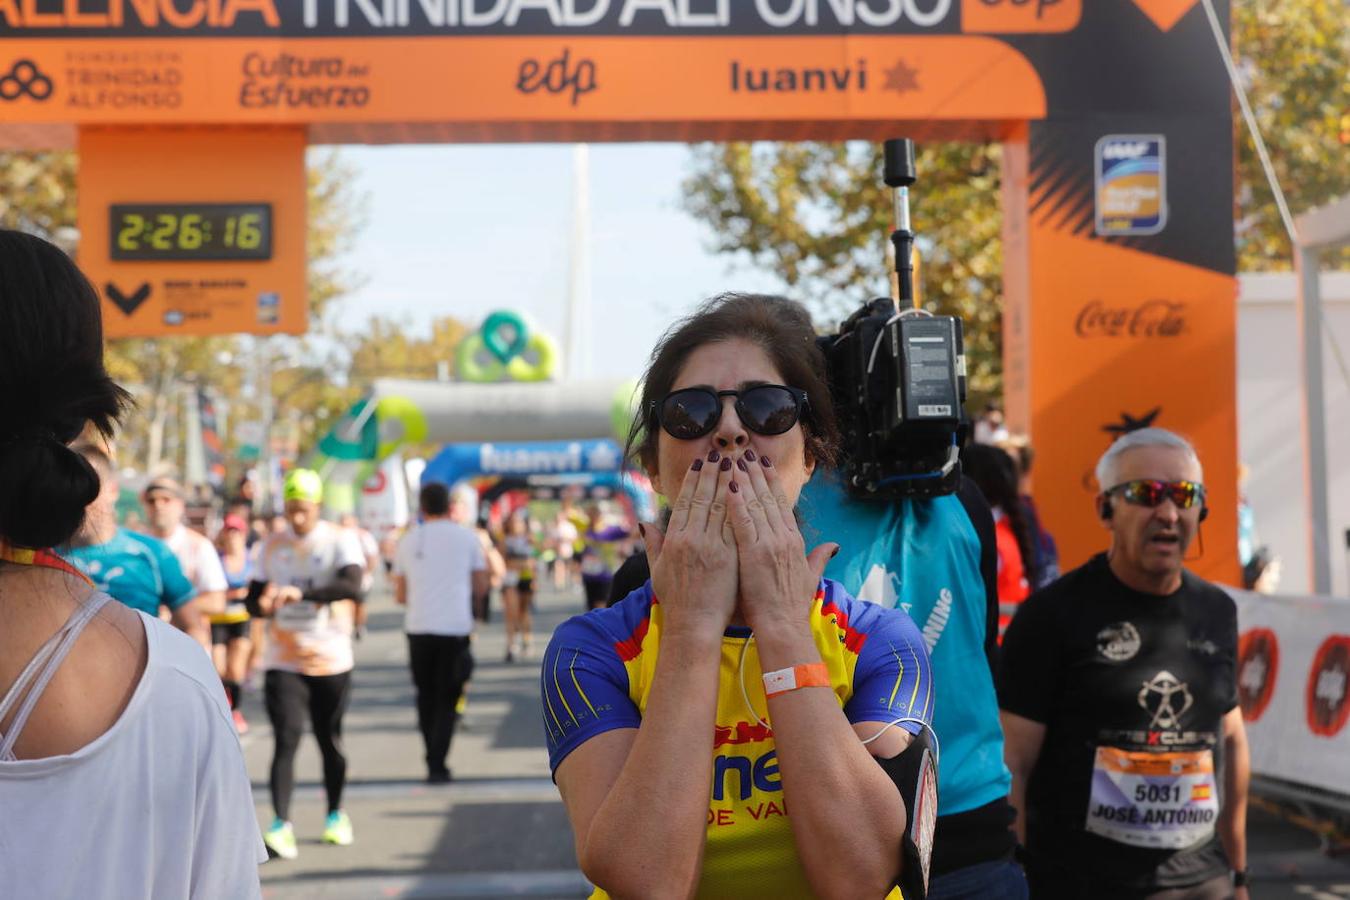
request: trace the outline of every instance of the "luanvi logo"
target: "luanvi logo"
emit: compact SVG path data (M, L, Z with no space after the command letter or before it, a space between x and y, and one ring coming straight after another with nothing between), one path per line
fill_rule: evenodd
M732 92L763 93L842 93L851 90L866 91L868 78L867 61L859 58L854 66L830 67L768 67L743 65L739 60L730 63L730 85Z
M151 296L151 285L147 282L142 284L132 294L124 294L118 286L111 282L105 284L105 293L110 301L129 317Z
M33 61L28 59L21 59L16 61L8 72L0 77L0 100L12 102L26 96L36 101L46 101L53 93L53 84L50 78L41 72Z
M1106 337L1172 338L1182 335L1186 332L1185 302L1153 299L1134 306L1111 307L1099 300L1089 301L1080 311L1075 322L1075 331L1079 337L1087 338Z
M516 88L520 93L533 94L541 90L551 94L570 94L571 105L575 107L583 96L597 89L596 65L592 59L578 58L573 66L569 47L565 48L559 57L547 62L532 58L524 60L519 67Z

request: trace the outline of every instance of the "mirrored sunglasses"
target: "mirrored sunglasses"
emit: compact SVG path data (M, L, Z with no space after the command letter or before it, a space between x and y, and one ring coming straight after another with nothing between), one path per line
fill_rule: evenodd
M1170 497L1177 508L1188 509L1204 503L1205 491L1203 484L1187 481L1168 482L1153 480L1135 480L1118 485L1108 490L1108 494L1119 494L1125 501L1135 505L1150 507L1155 507L1161 504L1165 498Z
M700 387L683 389L670 393L660 402L653 401L651 411L664 430L673 437L682 440L692 440L708 434L717 426L722 414L724 396L736 397L734 407L741 422L746 428L761 435L772 436L787 432L798 422L809 405L806 391L781 385L763 384L740 391L716 391Z

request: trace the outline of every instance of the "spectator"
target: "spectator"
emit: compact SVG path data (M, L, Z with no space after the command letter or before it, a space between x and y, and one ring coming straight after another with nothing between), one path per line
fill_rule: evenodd
M6 896L44 898L258 898L258 865L265 857L254 818L248 774L214 671L191 640L153 617L111 599L51 549L70 540L90 507L104 534L111 511L98 469L68 447L89 423L92 443L107 440L129 400L104 371L99 297L61 251L36 237L0 230L0 468L0 723L0 867Z
M1013 435L999 445L1013 457L1017 469L1018 489L1024 518L1032 536L1032 555L1026 566L1029 586L1033 591L1047 585L1061 576L1057 545L1053 537L1044 526L1033 498L1031 488L1031 472L1035 454L1034 449L1024 436Z
M100 491L86 511L84 522L70 541L69 559L102 591L130 607L157 617L161 607L168 608L171 622L196 640L210 654L209 618L195 599L197 592L168 545L156 538L130 531L117 525L115 515L119 484L110 443L90 440L77 443L75 449L99 475Z
M1018 493L1015 464L1009 454L997 447L985 444L970 444L960 452L963 470L979 488L988 502L994 517L998 559L999 634L1001 638L1017 607L1031 592L1023 560L1032 558L1032 538Z
M902 851L909 824L905 791L887 769L931 718L931 676L920 632L903 612L858 601L821 574L836 546L822 543L808 553L794 513L799 492L818 464L830 464L837 435L821 354L806 310L780 298L723 295L668 332L651 356L629 445L671 505L669 521L644 525L653 579L617 604L573 618L557 629L545 655L542 706L552 768L573 828L580 867L597 887L613 896L899 897L898 879L924 876Z

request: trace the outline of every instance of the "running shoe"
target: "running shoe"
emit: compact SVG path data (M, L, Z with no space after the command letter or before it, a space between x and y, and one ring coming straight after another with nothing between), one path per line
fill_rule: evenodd
M292 825L289 821L284 821L278 818L274 818L273 822L263 835L264 842L270 857L286 859L294 859L299 855Z
M232 715L237 734L241 736L247 734L249 730L249 726L240 710L234 709Z
M352 825L348 814L341 809L328 814L322 838L324 842L341 846L347 846L352 844L354 839Z

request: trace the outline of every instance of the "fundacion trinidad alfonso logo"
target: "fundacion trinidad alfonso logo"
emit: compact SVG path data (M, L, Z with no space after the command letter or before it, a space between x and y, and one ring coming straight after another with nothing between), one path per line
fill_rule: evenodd
M49 77L41 72L31 59L18 59L7 73L0 77L0 100L12 102L26 96L40 102L48 99L53 91L53 83Z

